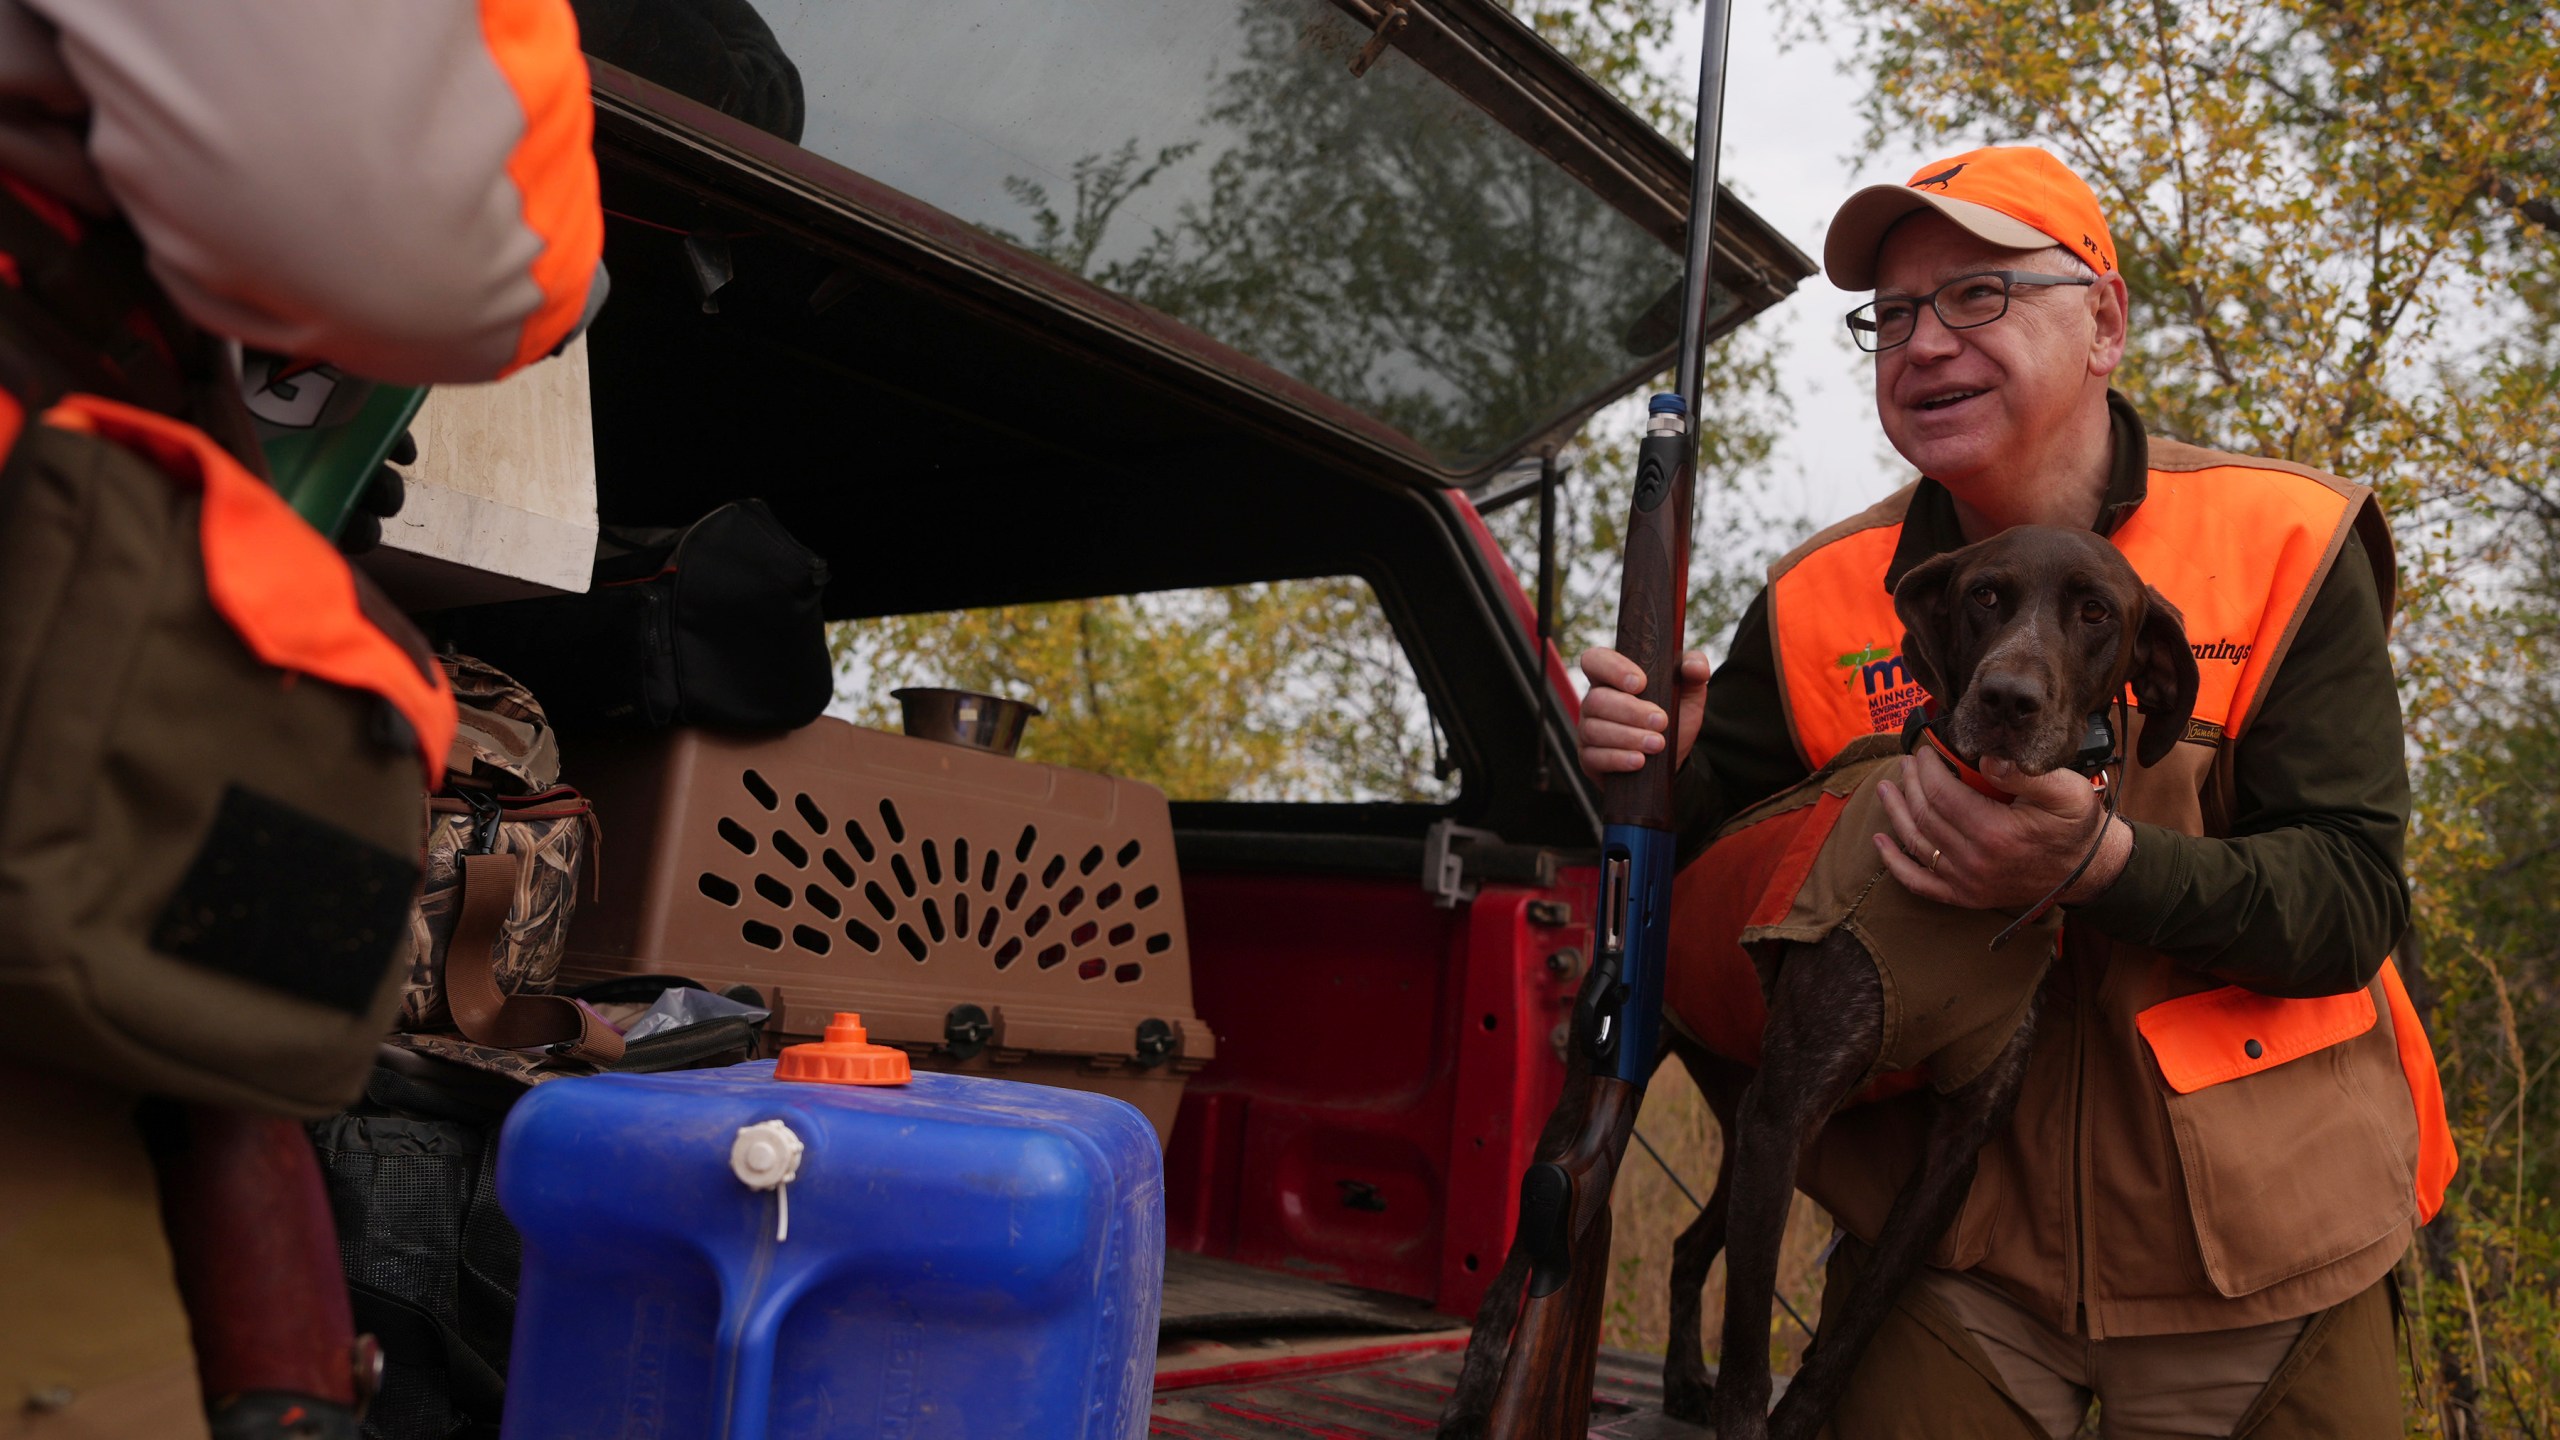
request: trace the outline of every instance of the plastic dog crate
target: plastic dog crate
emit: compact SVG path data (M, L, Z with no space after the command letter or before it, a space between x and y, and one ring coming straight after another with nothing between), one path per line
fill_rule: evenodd
M918 1067L1066 1086L1125 1099L1169 1137L1185 1078L1214 1056L1214 1037L1195 1014L1169 807L1152 786L824 720L783 736L741 736L695 731L582 739L571 779L594 800L603 831L600 897L579 907L564 963L563 980L674 973L719 988L744 982L763 993L784 1038L816 1038L836 1011L860 1011L875 1041L906 1049Z

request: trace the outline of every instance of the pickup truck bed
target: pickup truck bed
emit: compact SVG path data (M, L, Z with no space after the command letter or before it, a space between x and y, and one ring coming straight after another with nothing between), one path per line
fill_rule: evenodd
M1167 1440L1410 1440L1431 1435L1456 1377L1465 1335L1349 1351L1329 1367L1319 1361L1304 1369L1207 1384L1181 1384L1173 1389L1160 1377L1149 1435ZM1662 1415L1658 1358L1604 1349L1598 1365L1590 1437L1614 1440L1707 1440L1715 1432Z
M1430 1436L1456 1377L1468 1331L1465 1322L1399 1297L1254 1268L1177 1251L1169 1254L1151 1436L1172 1440L1408 1440ZM1590 1436L1622 1440L1704 1440L1714 1432L1662 1416L1659 1358L1604 1349L1599 1363Z

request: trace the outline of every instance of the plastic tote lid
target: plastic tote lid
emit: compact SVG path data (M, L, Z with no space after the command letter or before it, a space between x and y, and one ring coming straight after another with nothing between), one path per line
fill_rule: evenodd
M896 1048L869 1043L858 1012L837 1012L827 1027L823 1041L798 1044L783 1048L773 1078L784 1081L849 1085L892 1085L908 1083L912 1075L908 1055Z

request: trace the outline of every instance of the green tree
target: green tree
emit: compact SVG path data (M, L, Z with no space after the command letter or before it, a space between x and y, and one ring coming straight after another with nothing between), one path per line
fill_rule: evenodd
M2547 668L2560 630L2560 496L2547 458L2560 404L2553 296L2560 249L2560 16L2541 3L2429 0L2359 7L2334 0L1797 0L1796 20L1855 44L1873 134L2045 144L2090 180L2105 205L2135 303L2136 340L2118 382L2162 431L2208 445L2291 459L2376 484L2392 510L2402 563L2403 618L2395 636L2421 805L2410 843L2422 993L2465 1160L2452 1199L2408 1274L2433 1346L2412 1424L2444 1435L2553 1434L2560 1397L2560 1246L2550 1064L2560 1049L2560 929L2549 903L2560 839L2548 792L2560 754Z
M843 708L859 723L895 725L892 685L941 684L1031 700L1046 711L1025 733L1025 758L1141 779L1185 800L1439 800L1452 792L1421 691L1368 585L1354 576L897 617L839 624L831 634L841 673L864 678Z

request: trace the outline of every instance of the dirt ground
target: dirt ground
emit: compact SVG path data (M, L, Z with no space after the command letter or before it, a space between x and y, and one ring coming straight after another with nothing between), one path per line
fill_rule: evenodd
M1694 1206L1641 1146L1631 1144L1613 1198L1612 1276L1604 1314L1604 1344L1655 1354L1663 1352L1668 1320L1668 1279L1673 1241L1697 1214ZM1701 1201L1714 1181L1722 1143L1720 1128L1681 1064L1667 1062L1650 1083L1637 1128ZM1809 1323L1817 1318L1822 1274L1816 1262L1829 1238L1832 1224L1820 1208L1799 1194L1791 1213L1780 1261L1780 1292ZM1783 1372L1793 1370L1809 1337L1778 1309L1771 1334L1773 1363ZM1706 1283L1705 1347L1710 1364L1715 1361L1721 1338L1724 1266L1720 1258Z

